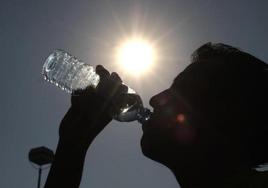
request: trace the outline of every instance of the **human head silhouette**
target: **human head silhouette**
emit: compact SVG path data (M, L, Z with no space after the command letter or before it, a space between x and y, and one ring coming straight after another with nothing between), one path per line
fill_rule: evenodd
M176 77L170 88L152 97L150 103L154 110L151 118L143 127L144 133L141 142L142 151L146 156L167 166L171 169L181 174L182 178L186 174L198 172L204 175L214 170L217 174L217 168L227 172L228 170L253 168L261 164L268 162L268 117L267 110L268 78L268 66L264 62L249 54L241 51L236 48L223 44L218 44L206 43L195 51L192 56L192 63L182 72Z

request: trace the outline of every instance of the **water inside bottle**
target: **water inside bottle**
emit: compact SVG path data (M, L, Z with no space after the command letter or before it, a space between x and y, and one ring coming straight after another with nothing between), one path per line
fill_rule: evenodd
M69 93L71 93L76 90L80 89L84 89L88 86L96 87L99 82L99 75L96 74L93 67L76 58L72 56L68 53L61 50L56 50L47 58L43 67L42 73L44 77L44 79L52 83Z

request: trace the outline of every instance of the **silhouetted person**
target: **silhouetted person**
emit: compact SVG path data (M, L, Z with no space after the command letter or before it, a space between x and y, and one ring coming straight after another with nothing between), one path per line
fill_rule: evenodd
M167 166L174 174L182 188L261 188L268 187L268 173L255 171L255 167L268 162L268 116L267 112L268 78L268 66L260 60L235 48L222 44L215 44L207 43L195 51L192 56L192 63L182 72L177 76L171 86L167 89L151 98L150 103L154 110L150 120L142 126L144 132L141 141L141 147L144 155ZM97 91L89 88L85 91L79 91L72 99L72 105L61 123L59 132L60 136L55 158L46 183L46 188L57 187L78 187L80 183L85 156L88 148L96 136L111 120L109 113L111 105L116 97L126 90L121 84L121 80L116 73L109 74L103 67L97 66L97 72L101 78L101 83Z

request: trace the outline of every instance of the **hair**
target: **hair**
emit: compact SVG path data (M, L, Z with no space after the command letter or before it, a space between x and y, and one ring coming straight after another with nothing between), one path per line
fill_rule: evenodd
M234 122L231 128L225 125L220 129L227 134L233 131L241 136L246 149L249 154L249 166L254 167L268 162L268 112L267 114L268 104L267 96L268 94L268 65L259 59L249 54L231 46L219 43L215 44L211 43L206 43L197 49L192 55L192 63L203 63L204 65L209 64L209 68L213 63L213 69L209 69L207 73L209 81L211 85L212 92L206 93L204 105L209 107L204 107L214 112L215 118L225 118L226 114L223 114L230 111L232 119L225 120ZM208 104L205 103L209 100Z

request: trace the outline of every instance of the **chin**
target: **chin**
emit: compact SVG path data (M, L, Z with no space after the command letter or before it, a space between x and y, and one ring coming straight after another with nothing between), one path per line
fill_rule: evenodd
M146 136L143 135L141 139L141 143L140 141L142 153L147 157L153 160L155 160L155 156L157 155L153 148L152 143L148 140Z
M158 162L166 166L167 166L168 161L169 161L167 157L168 157L167 151L155 143L151 140L147 139L147 137L143 135L141 139L141 148L143 155L149 158L154 161Z

